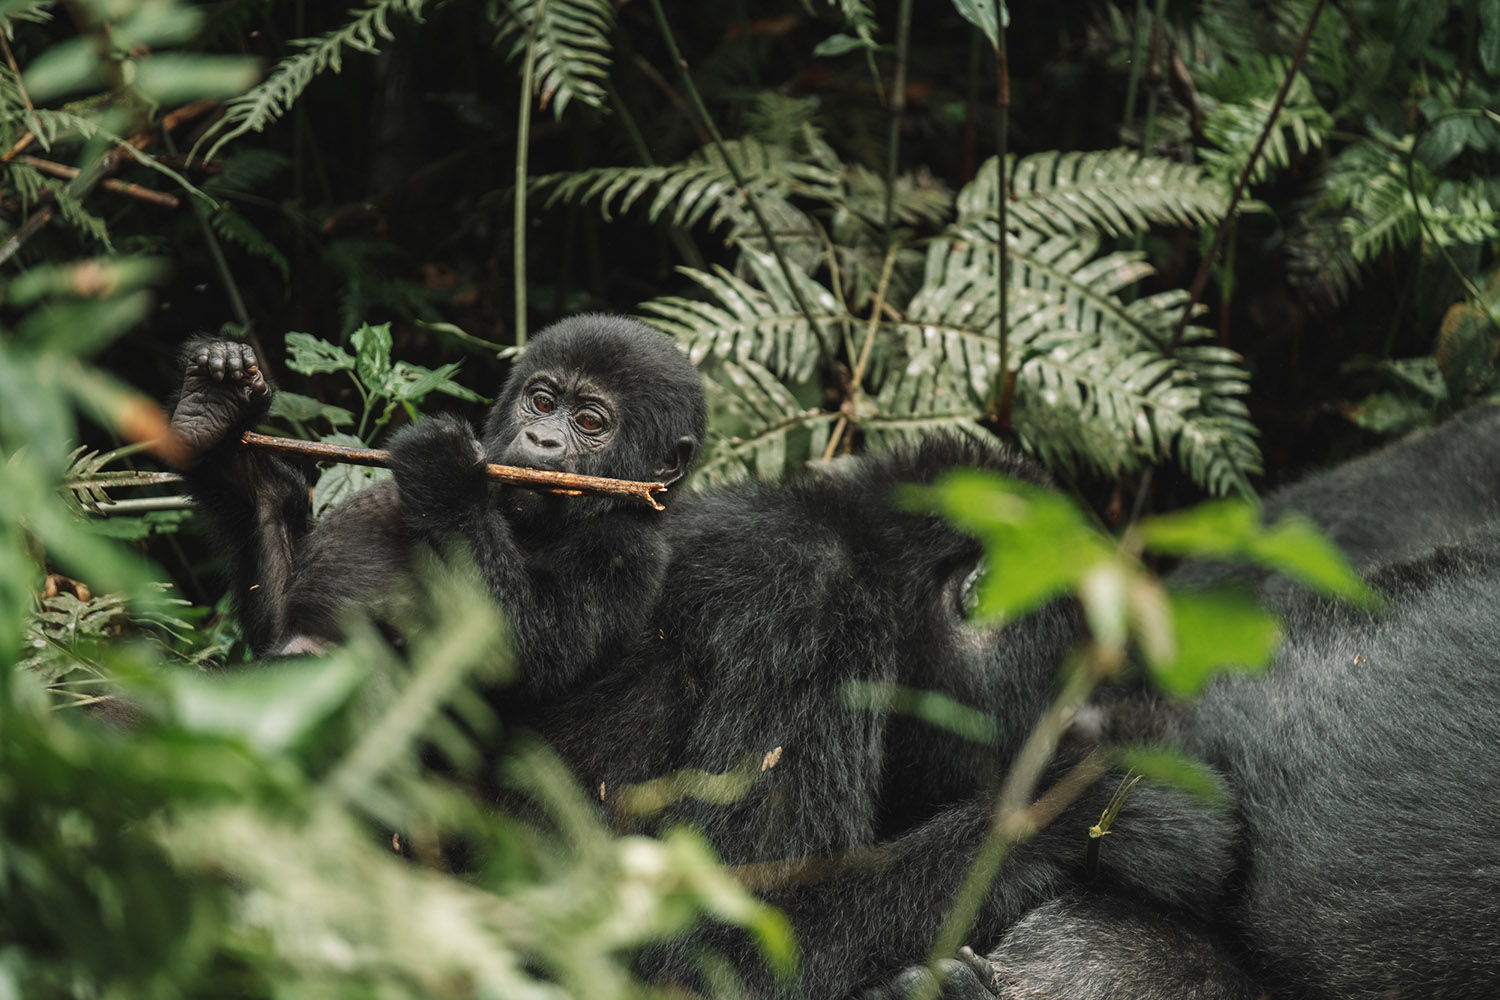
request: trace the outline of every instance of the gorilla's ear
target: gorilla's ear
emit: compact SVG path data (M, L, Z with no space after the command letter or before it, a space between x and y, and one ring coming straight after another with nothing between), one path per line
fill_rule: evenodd
M656 472L656 480L670 486L682 478L695 459L697 448L697 441L692 436L685 436L679 439Z

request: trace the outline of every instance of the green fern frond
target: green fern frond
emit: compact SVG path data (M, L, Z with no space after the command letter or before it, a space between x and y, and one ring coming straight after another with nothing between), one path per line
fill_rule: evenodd
M83 202L69 192L67 184L50 178L44 178L42 184L53 192L56 204L64 220L92 239L98 242L106 249L112 249L108 226L102 218L88 211Z
M269 262L279 271L284 282L290 279L290 270L288 261L278 248L241 214L226 204L221 203L209 218L213 229L222 239L239 247L248 253Z
M1008 175L1010 198L1007 209L1014 226L1042 232L1072 233L1090 230L1113 236L1147 229L1151 225L1198 226L1219 219L1229 204L1225 183L1196 166L1154 156L1143 156L1132 150L1120 149L1091 152L1044 152L1009 162ZM997 216L998 196L997 161L991 157L957 199L961 225Z
M803 406L781 380L763 366L749 359L737 363L724 361L712 366L707 384L710 405L717 415L695 478L708 484L741 478L748 473L767 479L779 479L786 469L789 454L803 455L823 450L837 414ZM807 435L807 440L794 444L793 437Z
M1190 326L1174 358L1182 367L1198 395L1198 405L1192 418L1184 422L1176 443L1179 461L1191 477L1212 493L1222 495L1233 491L1245 496L1255 495L1248 479L1262 470L1261 455L1255 441L1257 432L1244 399L1249 389L1242 359L1235 353L1212 342L1209 331Z
M282 153L263 149L245 149L221 162L222 170L205 188L212 190L248 192L261 188L285 172L291 165L291 159Z
M1170 291L1124 303L1119 293L1152 272L1139 254L1098 254L1098 238L1090 234L1045 234L1024 230L1010 234L1012 277L1009 299L1010 367L1017 375L1013 419L1024 444L1052 464L1068 468L1089 467L1110 474L1175 455L1184 468L1209 490L1248 489L1248 475L1260 468L1253 427L1241 418L1247 378L1232 352L1204 353L1199 343L1209 334L1191 326L1177 355L1166 355L1171 330L1185 303L1185 292ZM1000 360L998 350L997 227L993 221L976 223L929 247L925 285L912 300L903 324L909 356L952 371L977 405L988 398Z
M860 414L859 425L871 446L883 446L897 441L918 439L938 431L982 438L989 435L977 422L985 415L982 406L975 403L964 385L954 379L950 370L931 355L918 355L907 359L905 363L880 385L878 398L866 402L870 412Z
M1203 160L1215 174L1227 178L1239 177L1265 126L1291 61L1278 56L1255 56L1225 66L1202 82L1203 93L1218 102L1204 119L1203 136L1215 147L1201 150ZM1272 169L1282 169L1291 164L1293 147L1300 155L1320 146L1335 124L1332 117L1319 103L1305 74L1298 72L1277 115L1275 128L1269 133L1252 173L1251 182L1262 181Z
M281 60L262 83L229 102L221 119L199 140L199 144L212 140L205 158L210 159L226 144L250 132L260 132L284 115L316 77L326 70L340 73L345 49L371 54L378 52L381 44L395 37L387 22L392 15L406 16L419 21L426 0L372 0L345 25L318 38L297 40L291 44L303 50Z
M646 214L652 222L662 219L685 229L706 219L712 229L729 219L730 208L743 203L744 195L736 186L732 174L717 150L707 146L675 165L620 168L605 168L539 177L532 183L537 191L550 191L546 207L562 202L577 204L597 201L605 218L628 211L647 194L655 192ZM725 143L725 150L743 174L750 196L760 198L781 193L814 194L837 183L837 176L823 168L788 156L785 149L747 138Z
M951 216L954 200L953 191L923 168L912 173L898 175L893 186L892 208L896 221L901 225L939 224L947 221ZM846 172L847 207L872 225L884 226L886 187L884 175L853 163Z
M129 157L138 165L153 170L171 180L173 184L192 196L203 197L202 193L181 174L154 157L146 154L123 137L101 127L98 120L87 116L61 111L38 109L33 113L11 111L0 114L0 122L20 124L29 130L35 125L39 128L38 139L48 146L63 138L79 138L87 140L99 137L109 140L115 154Z
M610 36L614 28L614 4L609 0L507 0L514 18L502 24L499 40L511 39L510 59L522 57L534 37L536 47L535 90L543 107L552 105L555 115L560 118L569 102L575 99L594 108L604 108L606 92L603 82L608 79L612 50Z
M712 273L680 268L718 303L670 296L644 302L645 320L673 337L697 365L711 356L744 366L754 362L790 382L809 379L825 348L832 351L848 315L840 309L832 293L807 276L793 272L802 284L802 293L814 311L821 328L814 333L773 258L747 248L741 260L751 269L754 284L720 267Z
M1142 303L1127 306L1116 293L1152 272L1140 253L1118 252L1095 258L1099 239L1091 234L1049 235L1026 231L1011 234L1012 287L1009 302L1009 326L1012 348L1024 352L1042 332L1065 327L1127 344L1163 342L1165 330L1145 325L1140 318ZM952 239L935 242L929 250L924 286L908 306L907 325L916 338L909 347L912 353L932 351L966 374L976 398L984 399L993 383L998 358L998 267L993 223L979 223Z
M1437 180L1423 164L1415 163L1409 180L1401 150L1364 140L1341 151L1321 178L1322 189L1302 228L1288 246L1292 273L1301 285L1319 289L1330 303L1338 302L1358 278L1363 266L1378 256L1432 240L1449 247L1482 245L1500 236L1500 211L1483 180L1466 183Z

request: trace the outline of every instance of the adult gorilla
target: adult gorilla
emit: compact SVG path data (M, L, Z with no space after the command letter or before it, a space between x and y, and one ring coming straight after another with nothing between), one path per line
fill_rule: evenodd
M1239 965L1292 997L1484 996L1500 986L1500 957L1488 945L1498 905L1487 874L1500 870L1500 847L1489 832L1497 803L1500 675L1494 664L1500 629L1489 609L1500 596L1500 543L1482 529L1500 489L1494 410L1466 419L1379 458L1289 491L1303 500L1378 492L1383 502L1449 514L1400 524L1313 508L1391 602L1379 619L1288 588L1268 592L1287 614L1288 638L1268 678L1224 678L1195 705L1156 720L1166 740L1206 759L1226 777L1232 808L1210 810L1169 788L1145 782L1131 794L1094 874L1084 864L1087 827L1096 822L1119 777L1107 776L1009 857L986 897L970 941L982 950L1023 948L1033 965L989 984L963 965L949 996L1023 996L1052 976L1076 996L1101 996L1096 963L1056 944L1062 932L1102 926L1122 907L1137 913L1151 934L1100 939L1108 959L1139 984L1180 958L1208 976L1202 996L1254 995ZM675 515L673 555L650 643L623 669L547 710L540 729L618 816L635 801L626 785L688 767L716 773L765 762L746 794L726 805L685 798L665 813L700 824L724 856L791 916L804 947L798 996L839 996L888 982L904 966L921 960L991 819L990 792L1053 694L1058 664L1082 634L1077 610L1065 600L998 628L980 629L964 621L964 593L979 559L976 543L937 520L891 504L894 484L930 482L949 467L978 466L1036 479L1026 463L972 444L940 440L778 487L747 484L698 498ZM939 690L999 720L999 745L986 751L918 724L844 704L851 680ZM660 975L693 979L683 951L653 957ZM759 996L781 992L748 958L738 963ZM1419 454L1452 477L1412 477L1405 462ZM1383 530L1401 561L1381 567ZM1082 749L1062 753L1051 777L1066 769ZM717 942L737 952L744 944L727 932ZM1224 932L1227 950L1204 926Z

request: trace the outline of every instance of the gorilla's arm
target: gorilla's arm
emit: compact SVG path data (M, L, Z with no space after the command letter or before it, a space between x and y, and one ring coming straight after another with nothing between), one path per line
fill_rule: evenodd
M288 597L299 542L309 526L309 499L306 481L299 469L279 458L241 447L238 436L265 414L274 393L249 345L205 336L187 340L180 354L184 380L171 408L171 425L197 459L182 471L190 491L205 514L218 547L227 554L232 598L238 608L245 637L258 656L274 651L287 625Z
M414 540L442 547L456 537L466 543L486 584L508 618L522 660L524 689L532 696L546 699L572 687L580 673L601 660L613 645L634 636L659 590L666 559L666 542L653 519L662 515L592 498L520 497L484 477L484 450L468 423L452 417L434 417L399 431L390 442L391 463L404 532ZM540 516L529 519L527 543L523 548L506 508L517 504L547 504ZM588 514L581 505L596 504Z

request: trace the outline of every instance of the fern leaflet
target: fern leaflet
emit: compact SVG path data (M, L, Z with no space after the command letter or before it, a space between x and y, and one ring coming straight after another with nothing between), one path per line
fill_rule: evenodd
M611 60L610 36L614 26L614 4L609 0L508 0L514 18L502 25L499 38L512 40L510 58L522 57L533 38L536 46L535 87L543 107L552 104L555 115L560 117L570 101L576 99L592 107L603 108L607 91L600 81L607 79Z
M1223 183L1196 166L1122 149L1088 152L1044 152L1008 162L1009 202L1007 208L1013 227L1042 232L1073 233L1087 230L1114 236L1147 229L1151 225L1197 226L1217 220L1228 206L1228 191ZM997 216L998 196L996 159L990 158L958 197L959 225Z
M327 69L340 73L345 48L369 54L378 52L382 42L395 38L388 24L391 14L404 15L419 21L426 0L372 0L344 26L315 39L303 39L292 42L303 50L280 61L265 81L229 102L221 119L198 143L213 140L205 158L211 159L227 143L250 132L260 132L284 115L316 77Z

